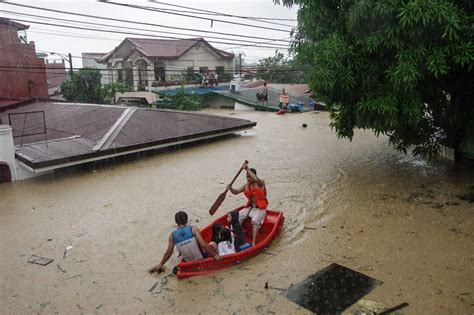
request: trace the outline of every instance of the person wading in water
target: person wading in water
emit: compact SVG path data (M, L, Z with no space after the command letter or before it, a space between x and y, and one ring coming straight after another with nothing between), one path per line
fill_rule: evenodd
M211 256L213 256L215 260L220 260L221 258L204 240L198 228L196 227L187 225L188 220L188 216L184 211L180 211L175 214L175 221L178 226L168 237L168 247L160 263L149 270L150 273L162 271L162 266L168 261L172 254L175 246L182 257L184 261L191 261L201 259L203 259L206 253ZM204 255L201 249L202 247L205 250Z

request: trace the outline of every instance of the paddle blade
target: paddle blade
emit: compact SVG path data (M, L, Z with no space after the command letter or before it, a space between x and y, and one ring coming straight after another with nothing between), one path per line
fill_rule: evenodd
M226 196L227 190L226 190L222 193L221 193L215 201L214 203L209 210L209 214L211 215L215 215L214 214L220 206L224 200Z

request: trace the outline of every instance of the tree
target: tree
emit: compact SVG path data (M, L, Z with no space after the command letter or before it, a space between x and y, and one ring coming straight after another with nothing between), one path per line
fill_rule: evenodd
M131 87L119 82L112 82L102 86L102 94L104 102L110 104L115 104L115 96L117 92L123 93L128 91L132 91Z
M181 110L201 110L202 106L201 98L196 94L186 94L183 86L177 90L176 95L170 97L170 100L166 103L164 107L167 108Z
M103 86L101 84L101 75L99 69L85 67L79 70L79 73L74 75L71 80L64 81L61 85L61 91L67 101L71 101L84 103L105 104L103 103L113 104L115 100L115 92L122 92L131 91L131 88L121 83L117 82L110 83Z
M79 70L79 73L73 75L72 79L65 81L61 84L61 92L64 96L66 100L71 101L85 103L104 103L103 93L101 83L101 75L99 69L85 67Z
M405 152L410 146L414 146L414 154L432 157L436 155L442 142L447 145L457 149L474 120L472 67L474 63L473 20L473 2L468 0L389 0L385 1L371 0L345 0L331 1L281 0L285 6L299 5L298 24L292 43L292 52L296 54L297 59L310 65L310 89L329 105L331 125L340 137L353 138L355 128L370 128L377 134L387 135L390 143L396 148ZM280 0L273 0L279 5Z
M277 83L307 83L308 78L305 71L301 71L302 67L299 63L294 60L285 57L283 53L282 53L277 50L274 56L260 59L257 67L257 78L270 82Z

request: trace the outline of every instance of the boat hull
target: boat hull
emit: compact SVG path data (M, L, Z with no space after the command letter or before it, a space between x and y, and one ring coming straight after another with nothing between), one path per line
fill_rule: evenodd
M225 255L218 261L211 257L200 260L185 262L180 258L179 262L177 266L178 270L176 274L178 278L184 278L202 275L213 272L218 271L242 262L256 255L269 246L272 240L279 236L284 222L283 212L271 210L267 210L266 216L257 236L256 245L234 254ZM227 213L212 222L201 230L201 234L206 242L210 242L212 234L212 225L217 222L227 226ZM250 233L251 227L250 220L245 220L242 226L247 242L251 243ZM240 207L235 210L241 210L245 207Z

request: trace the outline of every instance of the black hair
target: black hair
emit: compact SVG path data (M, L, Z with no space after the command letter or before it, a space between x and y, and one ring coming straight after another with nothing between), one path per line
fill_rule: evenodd
M221 228L219 233L219 237L220 241L226 241L230 243L232 243L232 239L230 230L226 228Z
M176 224L181 225L186 225L188 221L188 217L187 213L183 211L180 211L175 214L175 220Z
M253 174L254 172L254 175L257 175L257 172L255 168L250 168L250 172L251 170Z
M231 221L229 222L229 226L234 227L239 226L240 228L239 216L239 212L234 210L235 211L230 211L229 213L231 217Z
M222 225L220 222L217 222L212 225L212 232L211 241L217 243L215 244L219 243L219 233L223 226Z
M234 242L235 248L237 252L240 251L240 246L244 244L245 242L245 237L239 221L239 212L234 210L234 211L229 212L229 213L231 217L231 222L229 222L229 227L234 234L235 236Z

